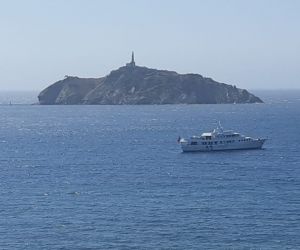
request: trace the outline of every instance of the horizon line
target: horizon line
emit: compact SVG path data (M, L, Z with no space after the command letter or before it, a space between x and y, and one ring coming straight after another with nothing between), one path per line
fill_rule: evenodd
M296 88L247 88L238 87L236 88L243 89L247 89L249 91L268 91L273 90L278 91L282 90L283 91L287 91L300 90L300 87ZM33 89L0 89L0 92L39 92L43 90Z

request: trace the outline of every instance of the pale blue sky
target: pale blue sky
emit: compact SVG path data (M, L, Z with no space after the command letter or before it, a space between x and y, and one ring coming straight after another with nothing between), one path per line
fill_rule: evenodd
M253 0L249 1L211 0L202 1L198 0L78 0L0 0L0 90L40 90L52 83L63 78L64 75L76 75L82 77L101 77L129 61L131 50L135 51L137 64L148 67L173 70L182 73L198 73L216 80L249 89L284 88L300 88L300 0Z

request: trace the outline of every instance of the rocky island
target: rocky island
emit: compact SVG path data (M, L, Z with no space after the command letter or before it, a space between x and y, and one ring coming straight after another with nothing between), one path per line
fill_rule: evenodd
M244 89L240 89L234 86L214 81L213 79L204 77L198 74L179 74L172 71L152 69L145 67L136 66L134 59L134 55L132 52L132 58L131 62L120 68L111 72L109 75L101 78L83 78L67 76L62 80L51 85L42 91L38 97L40 105L66 105L87 104L116 105L161 104L215 104L238 103L262 103L262 100Z

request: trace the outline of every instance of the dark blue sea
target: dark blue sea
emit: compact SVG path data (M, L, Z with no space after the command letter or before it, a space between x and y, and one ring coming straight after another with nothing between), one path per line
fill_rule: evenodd
M27 105L36 102L35 98L18 101L12 95L1 102L0 113L0 249L235 249L300 249L300 91L262 91L256 93L265 100L265 104L225 105L102 106L49 106ZM176 141L179 135L185 137L213 129L220 120L224 128L232 129L250 136L268 138L263 150L198 153L182 153ZM7 105L11 99L13 105Z

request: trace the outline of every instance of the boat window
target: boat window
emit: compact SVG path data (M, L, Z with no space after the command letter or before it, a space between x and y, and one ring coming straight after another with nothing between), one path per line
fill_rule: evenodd
M197 142L191 142L191 145L197 145Z

